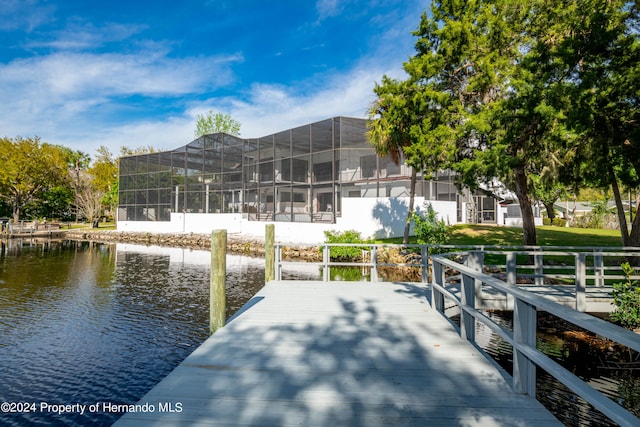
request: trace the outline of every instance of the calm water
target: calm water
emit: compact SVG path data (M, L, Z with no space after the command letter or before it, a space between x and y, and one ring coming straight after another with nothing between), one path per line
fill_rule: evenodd
M0 246L0 402L36 403L36 412L17 414L0 413L0 425L48 425L61 423L68 425L109 425L122 414L100 412L64 415L42 412L40 403L90 405L103 402L118 404L133 404L174 368L208 336L209 252L133 245L109 245L67 241L42 244L14 241ZM538 347L551 357L635 412L640 415L640 356L607 346L588 345L573 332L559 330L557 322L545 323L539 325ZM543 372L538 373L538 397L565 425L607 425L607 420ZM231 315L259 290L263 283L264 269L263 259L228 255L227 317ZM477 337L489 354L509 371L512 361L511 348L487 329L478 326ZM302 264L285 272L284 278L319 278L318 268ZM332 271L332 278L362 280L367 273L357 269ZM509 313L488 313L509 328L511 320Z
M553 316L545 312L538 312L537 348L559 364L640 418L640 354L625 347L616 345ZM601 427L617 425L542 369L538 368L536 386L537 393L536 398L566 426L582 427L586 426ZM511 374L513 363L512 347L481 323L476 325L476 338L481 347L507 371ZM512 312L485 312L488 316L498 323L511 330L513 321Z
M36 404L35 413L12 414L0 413L0 425L48 425L60 423L71 425L111 425L121 414L100 412L61 416L41 411L41 404L93 404L103 402L122 404L135 403L208 337L209 252L130 245L110 245L68 241L51 243L46 245L14 241L1 245L0 261L0 402L27 402ZM227 315L232 314L260 289L264 276L264 260L228 255Z

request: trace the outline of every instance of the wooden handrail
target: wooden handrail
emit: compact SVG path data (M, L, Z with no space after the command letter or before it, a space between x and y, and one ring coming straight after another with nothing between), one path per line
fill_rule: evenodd
M433 306L444 315L444 298L451 300L461 308L460 334L464 339L475 342L474 330L476 320L486 324L494 331L501 330L500 336L513 347L513 386L514 391L535 397L535 366L539 366L618 424L632 426L637 425L640 421L637 417L546 356L536 348L536 310L543 310L582 328L607 338L629 348L640 352L640 338L637 334L593 316L563 306L538 295L516 287L476 269L446 258L445 254L431 257L434 269L432 285L432 296ZM478 281L483 286L490 286L514 298L513 335L475 309L475 299ZM461 299L445 288L445 268L452 269L460 273Z

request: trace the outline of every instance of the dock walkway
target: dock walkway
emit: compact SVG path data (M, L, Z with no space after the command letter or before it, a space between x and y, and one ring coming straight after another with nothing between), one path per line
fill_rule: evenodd
M536 399L513 393L499 368L472 345L459 337L448 322L429 305L429 288L419 283L338 283L281 281L269 283L220 329L138 402L155 407L155 412L128 412L116 423L118 427L147 425L268 426L554 426L561 425Z

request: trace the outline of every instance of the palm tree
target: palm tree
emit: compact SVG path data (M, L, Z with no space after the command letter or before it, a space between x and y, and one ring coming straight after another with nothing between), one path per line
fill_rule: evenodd
M413 104L413 98L410 84L384 76L381 84L376 84L374 91L377 97L370 107L368 113L369 119L367 136L379 157L388 157L398 166L403 158L405 162L411 169L410 196L408 212L403 237L403 244L407 244L409 235L411 220L414 210L414 202L418 168L422 169L422 162L414 156L407 156L405 150L414 143L411 134L412 128L421 126Z

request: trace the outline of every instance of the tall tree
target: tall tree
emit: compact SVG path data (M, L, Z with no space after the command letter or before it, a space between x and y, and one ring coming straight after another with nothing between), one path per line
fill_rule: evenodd
M441 95L429 90L421 78L415 78L412 68L414 64L410 61L403 65L409 76L406 80L402 81L384 76L380 84L376 84L374 91L377 97L369 109L368 139L379 156L389 156L394 163L398 164L402 161L411 168L410 195L408 210L402 242L407 243L413 214L417 179L417 172L421 172L426 180L437 172L448 167L455 149L451 135L451 127L447 125L450 118L447 111L440 107L445 103Z
M413 97L411 83L400 81L383 76L382 83L375 85L374 91L378 98L370 105L369 112L368 138L379 157L388 157L398 166L403 159L411 167L410 198L403 236L403 243L407 244L410 231L411 219L414 209L415 191L417 178L417 169L422 170L422 164L417 158L405 156L404 151L414 143L411 134L412 127L419 125L419 113L412 102Z
M581 138L574 147L576 180L585 180L592 185L611 188L616 204L623 246L640 246L640 216L636 213L629 225L624 213L621 186L636 190L640 185L640 46L638 31L640 27L639 10L640 4L636 1L612 0L576 0L570 3L575 12L573 19L566 22L566 50L572 53L572 61L575 65L574 88L572 103L575 107L571 118ZM640 200L636 200L637 207Z
M215 113L210 109L206 114L201 114L197 115L196 128L194 132L195 137L197 138L203 135L221 132L227 133L236 136L240 136L240 123L232 118L229 114L224 114L219 112Z
M87 172L91 177L90 182L84 184L81 196L78 201L85 201L89 205L94 205L94 201L101 194L101 201L103 206L113 213L117 208L118 198L117 200L118 188L118 161L106 146L100 146L90 167Z
M80 179L80 184L76 201L79 214L92 223L92 227L96 228L105 205L104 204L105 192L96 186L97 181L87 174L83 173Z
M463 2L452 0L433 1L430 14L423 13L419 29L414 33L418 38L416 54L404 68L422 88L421 92L429 106L441 112L440 123L449 127L447 132L429 122L423 122L426 143L442 145L442 139L450 139L446 146L455 146L455 158L450 167L459 172L463 183L473 188L481 182L497 178L515 192L522 212L524 245L535 245L537 240L532 205L532 177L542 173L551 162L564 155L563 146L567 133L563 118L562 104L564 83L567 77L548 54L545 42L553 41L555 20L549 13L542 22L532 11L535 0L516 2L505 0L479 0Z
M13 219L16 222L20 220L22 210L32 201L40 200L44 191L64 183L68 175L68 171L65 152L56 146L40 142L39 138L18 138L13 139L5 138L0 139L0 197L11 206Z

